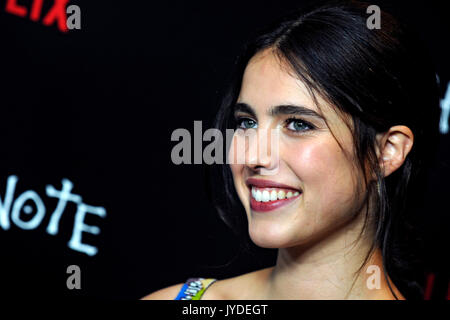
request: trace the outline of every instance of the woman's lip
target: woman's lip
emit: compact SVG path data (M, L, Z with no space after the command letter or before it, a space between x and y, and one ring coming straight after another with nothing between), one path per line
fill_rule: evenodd
M295 188L291 186L280 183L274 181L263 179L252 178L248 178L246 181L247 186L251 189L251 186L253 186L261 188L277 188L290 189L298 191L298 192L302 192L302 190Z
M292 196L291 198L284 199L265 202L260 202L255 200L251 195L250 198L250 205L252 210L259 212L265 212L274 210L279 208L292 202L298 198L303 194L301 192L300 194L296 196Z

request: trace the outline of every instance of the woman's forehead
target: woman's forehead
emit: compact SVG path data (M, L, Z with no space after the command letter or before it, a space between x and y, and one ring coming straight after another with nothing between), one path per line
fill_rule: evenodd
M328 103L320 94L315 94L315 98L320 107L316 105L314 98L305 83L299 78L288 64L271 51L267 49L255 55L249 62L245 70L239 95L238 102L244 102L252 106L259 112L268 110L271 106L287 104L297 105L301 105L311 109L321 114L326 118L331 121L337 116L335 107Z
M323 116L331 130L338 131L349 129L347 126L348 118L336 107L324 99L321 95L316 92L314 97L304 82L296 74L290 65L271 50L267 49L253 56L245 69L240 92L237 102L245 103L251 106L257 114L270 114L270 110L273 106L290 104L293 105L301 105L313 110ZM347 118L345 123L343 117Z
M262 108L289 102L304 105L311 108L315 108L312 98L303 82L288 73L288 69L274 54L264 52L257 55L251 59L246 68L244 74L239 98L248 102L258 108Z

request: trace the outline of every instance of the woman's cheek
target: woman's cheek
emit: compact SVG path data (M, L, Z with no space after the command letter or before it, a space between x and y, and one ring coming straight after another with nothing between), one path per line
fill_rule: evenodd
M232 173L233 178L233 182L238 195L240 197L241 201L243 201L242 196L243 191L242 188L243 184L242 179L243 179L242 175L243 169L243 165L239 164L230 164L230 168Z
M227 158L233 177L233 179L235 183L241 179L242 179L242 174L244 166L244 162L242 161L238 161L243 157L239 153L237 149L237 145L238 145L237 141L238 137L237 138L234 134L232 142L228 151L228 160Z
M297 177L304 189L308 189L312 184L322 181L327 172L330 165L332 165L331 160L332 156L328 154L325 145L314 143L304 143L299 146L295 147L288 145L285 149L282 157Z
M232 174L234 187L241 202L246 210L247 212L249 209L249 202L247 198L248 197L244 179L243 174L245 165L243 164L239 164L230 162L230 169Z
M320 206L324 209L330 206L338 206L342 203L346 202L348 198L352 196L353 192L353 184L351 172L348 161L344 156L339 147L331 143L319 143L315 142L309 144L305 143L299 148L291 148L287 162L289 166L299 180L309 204Z

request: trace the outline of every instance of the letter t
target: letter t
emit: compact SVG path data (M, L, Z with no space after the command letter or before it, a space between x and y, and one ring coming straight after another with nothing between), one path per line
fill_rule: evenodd
M69 193L73 187L72 182L67 179L62 179L62 190L60 191L56 190L53 186L49 185L46 186L46 192L47 196L52 197L59 198L57 206L55 210L52 214L49 223L47 227L47 233L54 235L58 234L59 227L59 223L60 219L68 201L71 201L78 204L82 202L81 196Z

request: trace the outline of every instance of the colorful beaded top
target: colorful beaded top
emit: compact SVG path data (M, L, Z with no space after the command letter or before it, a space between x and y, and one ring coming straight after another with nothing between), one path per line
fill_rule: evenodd
M189 278L185 283L181 289L177 296L174 300L200 300L206 289L212 284L216 281L216 279L210 278L204 279L206 278Z

